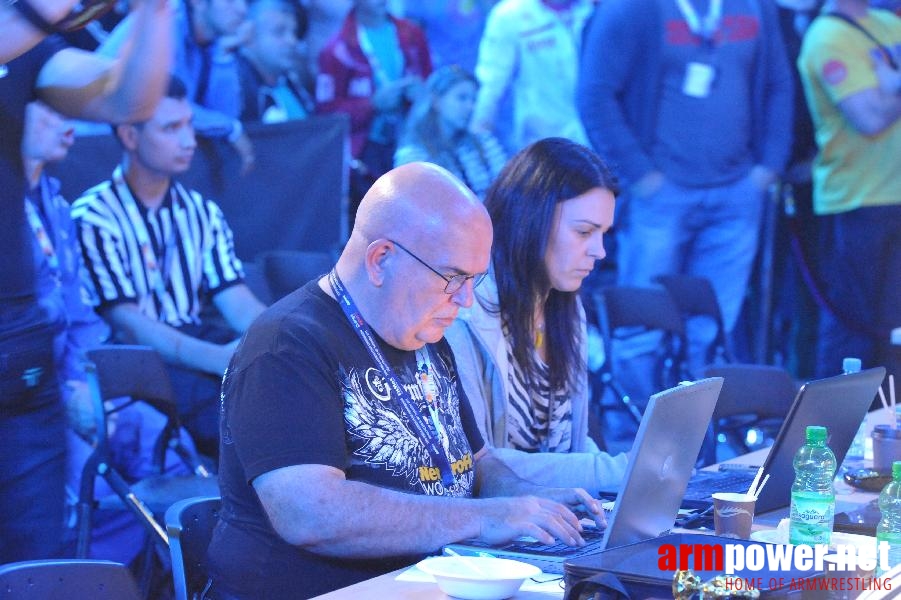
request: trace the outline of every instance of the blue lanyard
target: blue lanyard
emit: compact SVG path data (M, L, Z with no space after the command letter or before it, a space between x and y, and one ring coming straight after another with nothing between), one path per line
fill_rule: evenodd
M423 441L430 456L441 472L443 485L448 488L455 483L452 469L440 441L439 429L440 425L435 419L430 425L429 419L418 409L408 391L403 387L378 346L371 329L362 316L334 269L329 272L329 284L342 310L356 333L363 343L372 359L383 374L394 393L398 398L403 415L412 426L419 438ZM433 376L426 367L425 377L429 378ZM427 389L433 385L426 382Z

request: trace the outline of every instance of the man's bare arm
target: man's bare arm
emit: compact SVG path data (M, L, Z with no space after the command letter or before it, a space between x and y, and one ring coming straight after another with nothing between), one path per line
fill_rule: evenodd
M10 61L38 44L47 34L32 24L16 9L6 2L0 2L0 21L3 25L0 29L0 64ZM38 2L31 0L31 6L44 20L51 24L58 22L65 17L76 3L76 0L42 0Z
M245 332L258 315L265 310L265 306L256 297L246 284L240 284L229 287L214 296L213 302L231 327L241 333Z
M484 448L476 454L477 492L480 497L494 497L532 495L552 500L561 503L574 510L578 509L592 518L599 527L606 527L606 519L600 502L585 490L581 488L563 488L542 486L521 478L490 450Z
M253 485L276 532L288 542L319 554L350 558L360 558L432 552L449 543L469 538L479 538L492 543L510 540L520 536L531 536L550 544L555 538L575 545L581 542L577 517L562 504L534 496L479 499L464 499L408 494L346 479L343 471L326 465L297 465L271 471L256 478Z
M112 307L104 315L118 333L124 337L127 342L150 346L159 352L167 362L219 376L223 374L234 351L237 342L221 345L208 342L189 336L166 324L151 319L142 313L135 303L122 303Z
M127 35L128 41L122 45L117 56L113 58L72 48L62 50L54 55L42 68L37 84L39 96L52 107L63 114L83 119L116 123L139 121L149 118L168 84L172 52L172 14L167 0L142 0L120 27L128 28Z

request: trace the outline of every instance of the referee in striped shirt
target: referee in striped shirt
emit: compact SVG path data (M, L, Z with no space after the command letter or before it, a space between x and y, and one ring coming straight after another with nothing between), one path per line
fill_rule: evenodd
M210 456L218 455L218 403L220 380L239 338L264 307L243 282L242 264L235 255L232 234L218 205L172 179L189 169L196 146L191 109L183 82L173 77L167 92L149 121L115 126L115 132L124 149L123 160L110 179L88 190L73 205L72 211L89 277L99 301L98 311L110 324L118 341L155 347L168 362L184 426L191 432L199 449ZM228 328L201 321L201 308L210 298L224 318Z

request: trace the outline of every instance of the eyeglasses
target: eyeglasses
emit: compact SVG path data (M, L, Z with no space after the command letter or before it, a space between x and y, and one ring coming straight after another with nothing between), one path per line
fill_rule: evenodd
M448 277L431 266L401 244L393 240L389 239L390 243L391 242L445 281L446 285L444 291L447 294L454 294L463 287L467 280L473 280L473 288L475 288L487 277L487 272L479 273L471 275L459 274Z

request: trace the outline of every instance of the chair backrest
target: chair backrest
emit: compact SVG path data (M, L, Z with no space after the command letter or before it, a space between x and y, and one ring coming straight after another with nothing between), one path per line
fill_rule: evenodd
M657 361L654 388L662 390L675 386L679 381L692 378L687 372L685 328L683 320L672 298L662 287L611 286L601 290L601 322L604 338L606 357L614 357L614 340L623 340L647 332L658 332L663 334L657 349ZM612 375L612 360L606 360L601 369Z
M262 304L270 305L272 301L272 296L262 265L255 261L242 261L244 273L244 282Z
M335 265L335 258L330 252L316 251L277 250L264 253L259 257L273 302L292 292L307 282L328 272Z
M672 297L684 319L695 317L708 317L715 323L717 331L714 339L707 351L707 362L735 362L729 346L720 306L710 280L704 277L679 274L677 275L662 275L655 277L655 281L662 285Z
M55 559L18 562L0 565L0 597L13 599L30 598L44 600L139 600L141 596L128 568L120 563L102 560L74 559Z
M125 396L130 396L144 400L166 413L169 407L174 407L176 402L168 371L160 354L149 346L127 345L109 345L87 350L87 358L92 363L97 375L100 394L105 400Z
M612 286L602 290L601 294L604 310L602 316L610 334L614 334L618 328L641 328L647 330L657 330L682 336L684 335L684 325L679 310L671 297L664 289L650 287Z
M165 520L170 542L170 551L176 600L191 600L193 593L203 588L208 578L205 567L205 555L211 539L214 527L218 520L221 498L217 497L198 497L183 500L175 503L166 511Z
M711 283L707 278L687 275L662 275L656 277L655 281L661 284L671 295L679 309L685 316L708 316L720 323L722 319L720 307Z
M759 419L775 418L784 419L798 391L798 387L788 371L780 367L767 365L732 363L712 365L705 368L704 377L724 377L724 384L713 415L714 421L738 415L754 414Z

